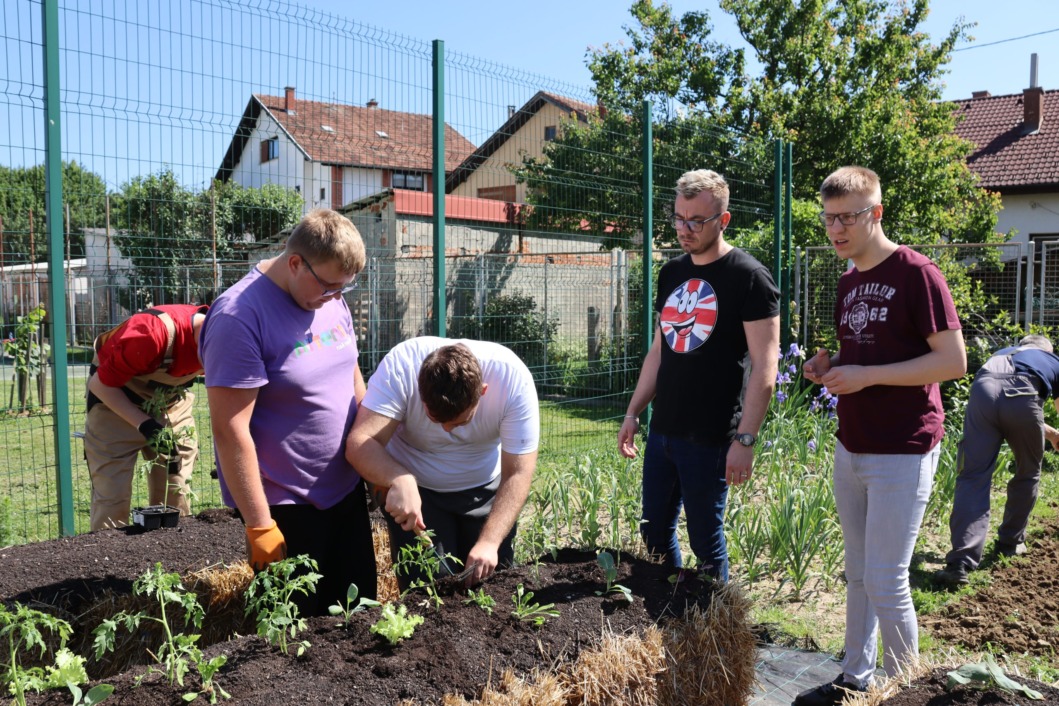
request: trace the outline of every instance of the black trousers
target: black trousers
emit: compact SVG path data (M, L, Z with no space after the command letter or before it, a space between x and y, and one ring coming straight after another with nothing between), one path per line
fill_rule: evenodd
M344 603L349 584L356 583L361 597L376 598L377 593L375 556L363 480L353 491L337 504L325 510L320 510L311 505L270 505L270 511L285 539L289 558L306 553L317 562L322 579L318 582L316 593L305 597L296 597L295 601L303 615L316 616L327 615L329 606L339 602Z

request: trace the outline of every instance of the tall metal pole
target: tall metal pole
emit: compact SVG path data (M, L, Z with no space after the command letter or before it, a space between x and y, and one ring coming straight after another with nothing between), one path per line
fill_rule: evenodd
M774 144L774 171L773 248L773 275L774 281L781 294L781 307L783 300L782 294L784 290L783 263L783 228L784 224L783 207L784 145L782 140L777 140ZM783 335L781 329L781 340Z
M59 512L59 529L62 536L74 535L74 526L68 383L66 321L63 268L62 160L60 120L59 31L58 0L43 0L42 5L45 117L45 194L46 224L49 240L48 266L49 270L49 295L50 303L48 315L51 320L51 338L53 390L53 426L56 455L56 482Z
M781 343L785 349L789 346L791 334L790 324L793 292L792 285L792 216L793 208L792 165L793 143L787 141L785 145L785 181L784 244L783 266L785 287L782 291L781 336Z
M653 259L653 124L651 104L648 100L644 100L642 106L642 144L643 166L642 189L643 198L642 257L642 356L646 358L653 342L654 328L652 263ZM644 430L650 427L651 406L649 405L641 416Z
M446 316L447 306L445 289L446 285L445 250L445 152L444 41L434 39L433 44L433 229L433 249L434 253L433 272L434 287L433 298L434 326L436 335L442 337L446 336Z

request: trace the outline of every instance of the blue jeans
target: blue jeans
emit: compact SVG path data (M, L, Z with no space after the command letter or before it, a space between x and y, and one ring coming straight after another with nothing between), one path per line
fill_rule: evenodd
M682 505L684 505L691 548L705 572L723 581L728 580L728 558L723 523L728 487L725 478L726 461L729 445L711 446L681 438L671 437L651 431L646 444L643 468L643 501L641 532L649 552L661 556L671 568L681 568L682 560L676 529Z

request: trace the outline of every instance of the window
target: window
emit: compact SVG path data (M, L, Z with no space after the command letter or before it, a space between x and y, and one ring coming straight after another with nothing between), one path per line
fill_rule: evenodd
M322 201L326 200L326 189L325 187L321 187L320 192L320 201Z
M424 173L419 173L399 171L394 171L392 179L392 188L398 188L419 191L426 191L426 181Z
M545 127L544 136L545 141L554 141L557 136L557 130L556 126L552 125Z
M261 142L261 162L264 163L279 158L279 152L278 137L272 137Z

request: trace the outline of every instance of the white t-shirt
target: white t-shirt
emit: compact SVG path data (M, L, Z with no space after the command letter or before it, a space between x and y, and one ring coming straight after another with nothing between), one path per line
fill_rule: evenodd
M443 492L461 491L488 484L500 475L500 450L518 455L536 451L539 439L539 407L532 376L523 362L510 350L499 344L481 341L418 337L403 342L391 349L370 379L362 406L384 416L401 422L386 448L392 457L412 473L421 487ZM456 428L450 433L428 417L418 389L418 377L422 362L436 349L456 343L465 344L479 360L484 383L488 386L470 423Z

